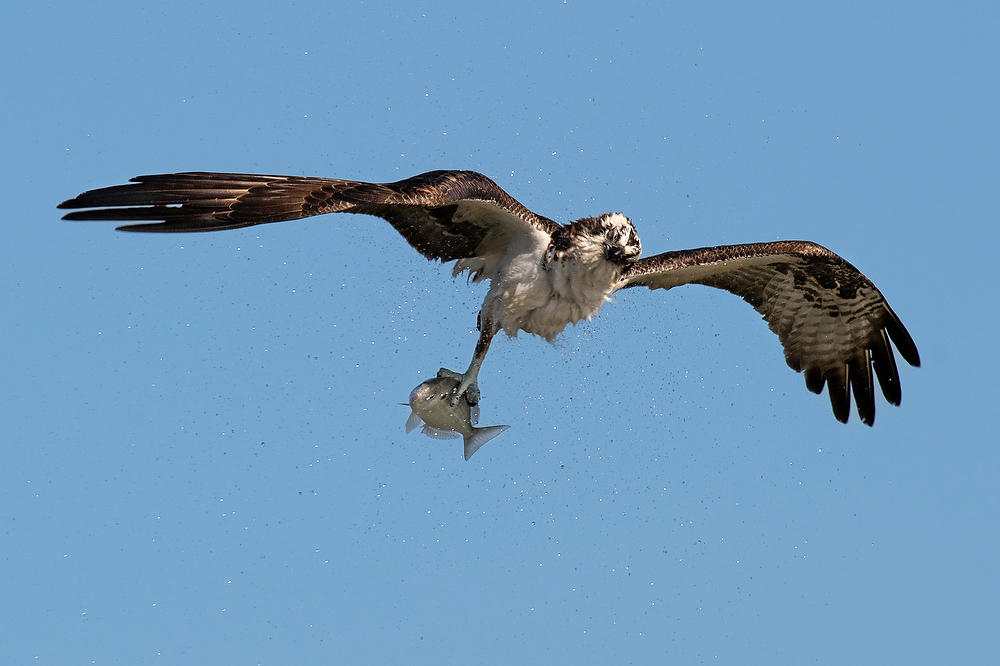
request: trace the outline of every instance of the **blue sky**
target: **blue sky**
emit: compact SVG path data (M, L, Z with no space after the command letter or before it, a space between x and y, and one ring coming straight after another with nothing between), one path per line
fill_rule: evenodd
M539 2L505 7L467 3L299 3L281 9L224 3L31 3L5 10L0 51L8 65L2 128L8 259L0 266L9 291L3 335L5 462L1 467L0 647L5 663L478 663L985 663L995 652L998 538L994 258L998 164L997 7L990 3L624 3ZM777 340L739 298L699 287L621 294L592 322L569 328L553 345L528 337L496 340L480 377L484 422L513 426L465 463L459 443L403 434L408 392L442 365L463 369L475 343L475 314L484 289L450 279L449 267L425 262L380 219L344 215L216 234L158 237L116 233L106 224L61 222L54 206L68 196L144 173L209 170L316 175L387 181L442 167L483 171L532 209L561 221L623 209L642 235L645 251L790 238L812 239L840 253L876 282L917 341L924 367L901 367L903 405L878 404L875 428L835 422L826 396L813 396L785 365Z

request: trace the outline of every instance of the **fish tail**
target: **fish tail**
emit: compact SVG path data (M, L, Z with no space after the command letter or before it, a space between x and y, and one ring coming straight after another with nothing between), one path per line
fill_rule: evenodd
M509 425L498 425L479 428L473 428L473 432L469 435L465 437L464 448L464 454L466 461L480 448L489 441L509 428Z

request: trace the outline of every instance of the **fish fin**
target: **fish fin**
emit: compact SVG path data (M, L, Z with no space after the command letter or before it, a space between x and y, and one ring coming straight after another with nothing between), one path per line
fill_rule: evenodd
M477 425L480 417L480 408L478 404L476 405L470 405L470 421L473 426Z
M410 433L419 426L421 425L422 421L415 411L411 411L411 413L407 420L405 425L405 429L406 433Z
M475 428L473 433L465 438L464 449L464 454L465 460L469 460L472 455L480 448L489 441L509 428L509 425L497 425L480 428Z
M422 430L422 433L434 439L454 439L462 436L456 431L438 428L429 425L425 425Z

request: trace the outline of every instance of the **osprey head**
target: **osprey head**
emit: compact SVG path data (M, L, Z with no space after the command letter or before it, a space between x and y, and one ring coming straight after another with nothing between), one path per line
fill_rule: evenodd
M639 257L641 253L641 243L634 227L630 220L622 212L604 213L595 219L595 227L592 234L601 240L604 258L609 261L622 264L631 262Z
M552 261L564 261L568 259L588 264L597 261L604 261L623 266L637 259L641 252L641 245L637 234L630 220L619 212L581 219L559 228L553 233L545 258L546 266Z

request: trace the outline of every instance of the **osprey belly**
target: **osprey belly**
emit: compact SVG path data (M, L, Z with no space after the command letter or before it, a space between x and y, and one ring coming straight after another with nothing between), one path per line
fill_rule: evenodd
M593 317L610 297L617 274L613 267L604 262L583 263L572 260L559 260L543 264L540 257L525 257L523 261L511 262L514 270L494 281L483 305L483 315L495 322L510 336L515 336L520 330L537 335L551 341L569 324Z

